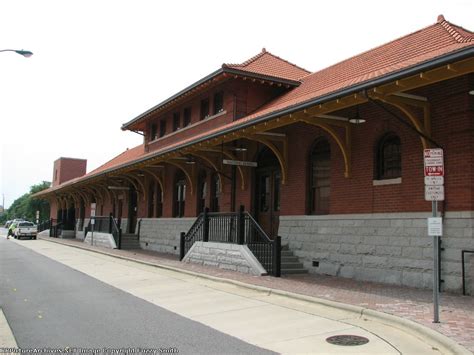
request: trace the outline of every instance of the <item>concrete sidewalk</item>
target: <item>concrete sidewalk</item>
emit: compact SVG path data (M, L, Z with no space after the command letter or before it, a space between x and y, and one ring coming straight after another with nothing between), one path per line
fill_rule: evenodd
M185 272L194 272L211 277L224 278L234 283L244 283L257 289L261 287L273 289L275 294L285 295L287 291L292 293L291 301L307 302L306 296L316 297L320 300L313 305L317 308L325 305L328 319L332 313L338 315L338 311L329 312L327 306L338 307L340 312L352 312L352 316L344 315L345 319L350 319L353 325L360 326L356 322L362 322L365 330L369 323L376 334L380 332L384 333L380 313L370 312L373 310L380 311L414 321L442 333L471 350L473 349L474 327L473 298L442 294L441 324L432 324L431 303L431 292L424 290L413 289L370 283L363 283L337 278L308 275L278 278L268 277L255 277L196 265L180 263L175 256L137 250L130 251L106 249L88 246L77 240L68 240L48 238L42 238L51 241L107 254L112 256L124 258L161 266L178 269ZM421 333L425 332L436 339L437 332L429 332L423 327L413 327L414 323L404 321L394 317L387 316L386 324L392 324L386 330L388 336L393 334L393 320L401 327L407 327L416 333L421 329ZM353 318L356 311L362 312L365 316ZM330 301L344 302L344 304L335 304ZM454 352L463 350L454 346ZM273 350L286 351L284 347ZM322 311L318 309L316 314L320 315ZM281 298L278 302L283 302Z

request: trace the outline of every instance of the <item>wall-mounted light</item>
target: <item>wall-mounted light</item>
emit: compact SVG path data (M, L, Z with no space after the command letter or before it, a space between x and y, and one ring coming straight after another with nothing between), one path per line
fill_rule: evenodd
M474 96L474 90L470 90L472 91L469 91L469 95L470 95Z

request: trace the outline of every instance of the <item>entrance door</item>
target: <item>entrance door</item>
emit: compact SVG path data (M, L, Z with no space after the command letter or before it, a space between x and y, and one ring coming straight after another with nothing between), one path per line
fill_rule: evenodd
M130 187L129 201L129 205L128 226L128 233L130 233L134 234L137 220L137 194L136 190L132 187Z
M268 235L272 239L277 236L279 224L280 208L280 194L281 176L280 167L278 162L271 151L267 150L262 152L258 161L259 167L256 172L256 218L262 228Z

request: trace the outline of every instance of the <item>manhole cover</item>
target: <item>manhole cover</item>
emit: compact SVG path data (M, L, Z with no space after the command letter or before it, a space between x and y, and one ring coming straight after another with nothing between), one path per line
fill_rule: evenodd
M369 339L366 338L361 336L351 335L339 335L335 336L327 337L326 341L331 344L335 345L346 346L354 346L363 345L369 342Z

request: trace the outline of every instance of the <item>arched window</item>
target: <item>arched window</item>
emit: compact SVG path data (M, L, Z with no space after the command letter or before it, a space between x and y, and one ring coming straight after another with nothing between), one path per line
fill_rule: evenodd
M221 192L220 189L220 179L219 174L215 173L211 176L211 199L210 208L211 212L219 212L219 196Z
M376 167L375 171L377 180L388 179L392 179L401 177L401 142L399 137L393 133L387 133L378 142L376 150Z
M174 198L174 210L173 217L184 217L185 211L186 188L186 180L183 172L180 171L176 173L175 179Z
M313 145L310 155L310 183L309 210L311 214L328 214L330 205L330 186L331 174L330 167L331 163L330 154L330 143L324 138L319 138Z
M198 206L197 204L198 209L197 212L198 214L204 211L205 207L206 207L207 193L208 188L207 187L207 175L205 171L203 171L199 174L198 183L198 202L197 200Z

